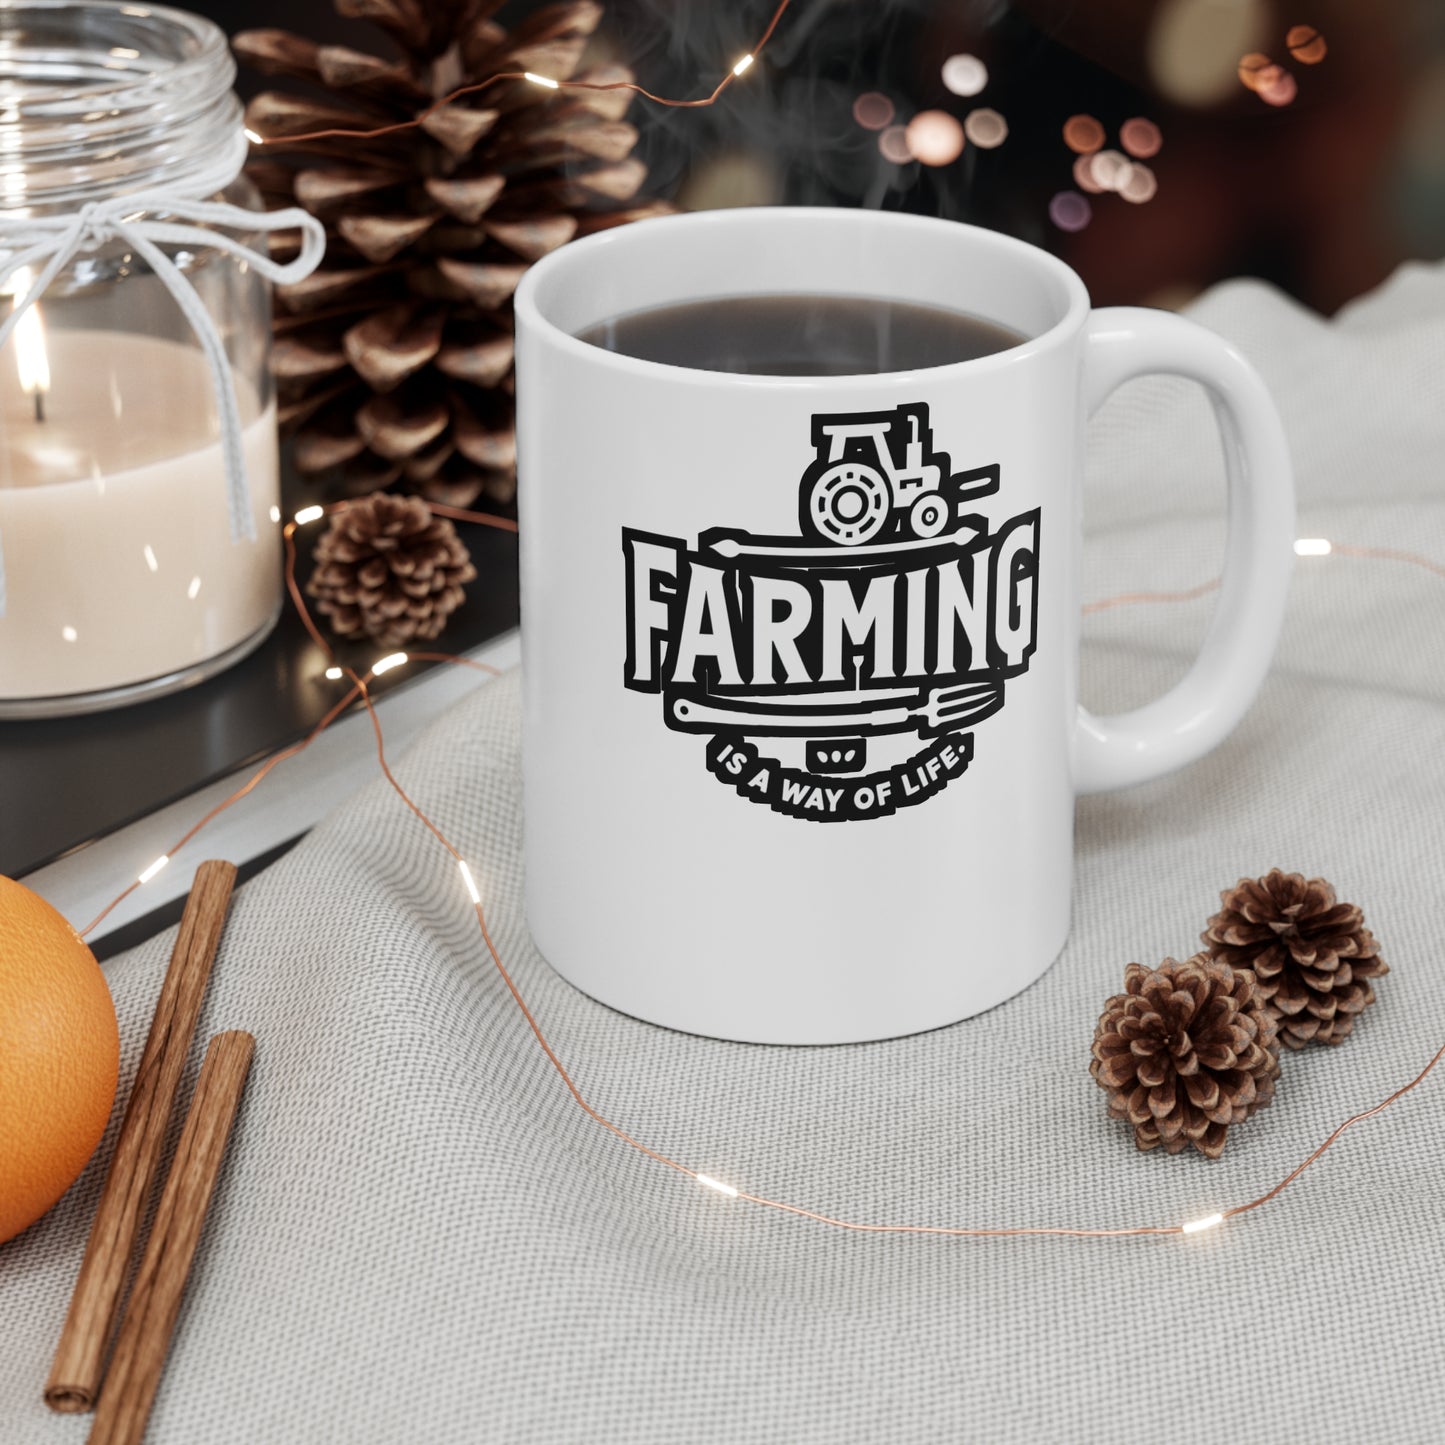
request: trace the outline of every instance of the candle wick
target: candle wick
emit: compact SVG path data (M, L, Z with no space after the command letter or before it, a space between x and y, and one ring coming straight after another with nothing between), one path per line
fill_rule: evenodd
M35 419L37 423L44 423L46 419L45 413L44 390L37 387L33 394L33 398Z

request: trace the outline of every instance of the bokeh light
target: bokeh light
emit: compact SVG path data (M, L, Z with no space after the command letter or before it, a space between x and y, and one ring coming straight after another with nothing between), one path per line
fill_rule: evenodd
M1266 72L1277 68L1268 55L1260 52L1251 52L1241 56L1237 70L1239 82L1251 90L1256 90L1261 76Z
M965 134L963 127L955 117L947 112L935 109L920 112L912 118L904 131L907 148L911 155L923 164L934 167L945 166L956 160L964 148Z
M982 60L970 54L957 54L950 57L944 62L941 73L944 86L953 94L968 97L978 95L988 83L988 71Z
M1129 174L1118 188L1119 193L1126 201L1142 205L1152 199L1157 192L1157 178L1150 167L1140 162L1136 162L1129 166Z
M1302 24L1291 27L1286 36L1286 43L1294 59L1303 64L1316 64L1323 60L1327 53L1326 42L1318 30L1310 25Z
M1079 155L1075 160L1073 167L1073 176L1076 186L1082 191L1097 195L1105 189L1093 180L1092 169L1093 155Z
M1261 77L1256 87L1256 93L1268 104L1278 107L1284 107L1292 103L1297 94L1297 84L1293 75L1282 67L1273 66L1267 75Z
M1070 117L1064 124L1063 135L1066 145L1078 154L1086 155L1098 150L1103 144L1106 137L1103 125L1094 117L1086 114L1079 114Z
M895 113L894 103L887 96L877 92L868 92L858 96L853 103L852 112L855 122L864 129L875 131L881 131L893 121Z
M966 116L963 125L965 135L969 143L982 149L992 149L1002 145L1008 135L1008 126L1004 117L993 108L981 107L972 111Z
M1056 194L1049 203L1049 216L1055 226L1067 232L1079 232L1088 225L1092 217L1092 209L1087 197L1075 191L1067 190Z
M1227 97L1235 85L1240 56L1259 47L1272 27L1271 7L1260 0L1161 0L1154 10L1146 45L1147 67L1160 93L1179 105L1208 107Z
M1251 78L1248 84L1249 88L1257 93L1263 88L1268 88L1278 83L1279 79L1284 73L1283 67L1273 62L1268 62L1252 72Z
M1090 175L1097 186L1103 191L1120 191L1127 182L1133 167L1127 158L1118 150L1106 149L1098 152L1090 158Z
M1146 118L1136 117L1125 121L1120 128L1120 139L1123 150L1134 158L1145 159L1155 156L1162 147L1162 135L1157 125Z
M903 126L891 125L882 131L878 140L879 150L886 159L897 164L903 164L912 160L913 156L909 146L906 130Z

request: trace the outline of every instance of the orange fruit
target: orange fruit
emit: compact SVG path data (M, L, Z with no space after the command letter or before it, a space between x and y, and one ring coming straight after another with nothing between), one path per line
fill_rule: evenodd
M37 894L9 879L0 876L0 1243L18 1234L55 1204L83 1169L103 1135L114 1099L118 1077L119 1041L116 1017L108 986L90 950L60 913Z

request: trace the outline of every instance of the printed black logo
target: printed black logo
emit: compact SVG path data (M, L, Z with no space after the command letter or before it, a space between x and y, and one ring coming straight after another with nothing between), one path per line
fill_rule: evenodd
M933 450L927 405L917 404L879 412L813 416L814 459L799 481L799 536L762 536L722 527L703 532L693 548L681 539L623 528L628 632L624 680L628 689L662 695L665 723L677 732L707 734L706 766L744 797L784 814L824 822L880 817L932 797L966 769L973 755L972 727L1002 708L1006 680L1027 670L1036 646L1036 593L1040 520L1037 508L1011 517L995 530L971 505L1000 491L998 465L953 473L949 454Z

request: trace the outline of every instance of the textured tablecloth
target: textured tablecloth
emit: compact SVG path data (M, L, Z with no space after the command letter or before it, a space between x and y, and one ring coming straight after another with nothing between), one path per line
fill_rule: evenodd
M1190 1240L958 1240L846 1234L721 1198L631 1152L581 1115L541 1056L485 957L454 866L378 782L238 895L202 1025L255 1031L257 1060L151 1423L152 1442L901 1442L1420 1441L1445 1439L1445 1074L1356 1131L1273 1206ZM1179 776L1080 805L1075 929L1063 957L1028 993L982 1017L921 1037L853 1048L765 1049L678 1035L610 1013L557 979L530 946L519 911L518 687L507 677L440 718L398 773L473 862L503 952L582 1088L635 1135L713 1175L851 1217L982 1224L1179 1222L1255 1196L1351 1113L1416 1072L1444 1037L1445 582L1403 565L1334 557L1300 562L1278 664L1256 708L1225 747ZM1364 908L1393 970L1347 1045L1288 1057L1276 1104L1235 1133L1221 1162L1138 1154L1085 1070L1095 1017L1129 960L1188 954L1223 885L1276 864L1326 875ZM1258 363L1282 407L1298 461L1302 534L1415 549L1445 560L1445 269L1412 268L1329 324L1255 283L1219 287L1194 310ZM1218 565L1222 470L1204 402L1181 384L1150 380L1120 394L1093 430L1088 595L1196 583ZM0 1251L0 1442L80 1442L87 1420L47 1415L39 1397L114 1133L80 1183L50 1216ZM1207 618L1208 601L1100 613L1087 625L1086 700L1120 708L1158 691L1182 671ZM171 943L165 935L108 965L123 1038L123 1100Z

